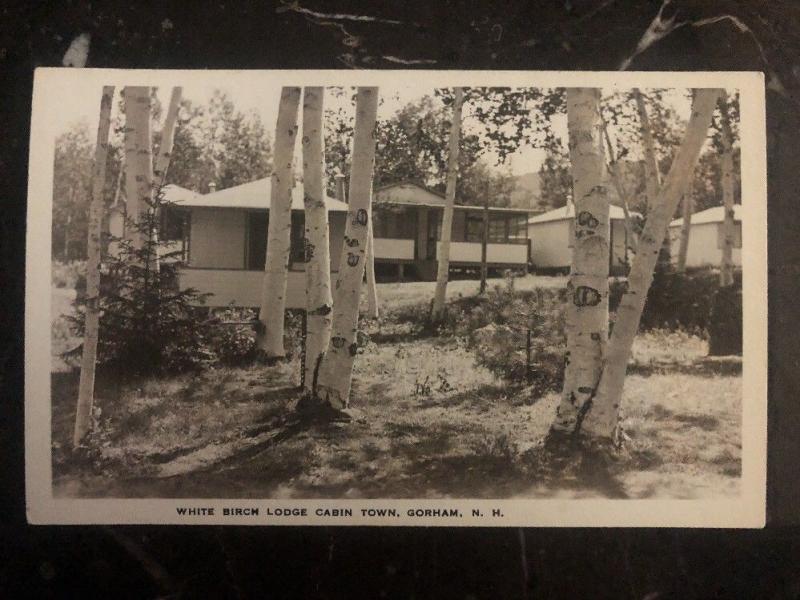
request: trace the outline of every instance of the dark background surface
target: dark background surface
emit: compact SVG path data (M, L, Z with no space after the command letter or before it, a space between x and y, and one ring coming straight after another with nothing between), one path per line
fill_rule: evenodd
M323 3L319 0L300 0L299 5L269 2L161 3L118 2L6 3L0 9L0 157L2 285L0 361L2 367L0 521L0 597L203 597L604 598L800 598L800 405L796 396L800 355L796 341L800 277L798 140L800 130L800 4L793 0L687 0L668 3L626 0L452 2L415 1ZM24 523L23 388L24 233L28 142L33 68L59 65L72 39L82 32L92 36L88 67L201 68L383 68L615 70L631 56L630 70L761 70L767 73L769 228L769 406L768 527L762 531L680 530L419 529L152 527L30 527ZM668 34L636 55L634 50L660 11Z

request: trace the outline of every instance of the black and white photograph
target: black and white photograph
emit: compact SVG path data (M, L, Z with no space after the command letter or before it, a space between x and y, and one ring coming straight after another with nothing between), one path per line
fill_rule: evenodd
M28 519L40 523L181 523L246 524L698 526L761 527L764 523L766 443L766 227L764 80L760 73L357 71L151 71L38 69L34 86L27 237L26 372L26 457Z

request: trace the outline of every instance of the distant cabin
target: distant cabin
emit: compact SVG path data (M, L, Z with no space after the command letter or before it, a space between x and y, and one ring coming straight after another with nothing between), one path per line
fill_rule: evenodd
M572 257L575 213L573 203L568 205L528 218L528 235L531 240L531 261L533 269L540 272L559 271L568 271L571 265ZM619 206L611 205L609 212L611 225L610 230L610 249L609 266L611 275L627 275L627 266L632 258L629 254L629 243L625 226L624 210ZM638 213L631 213L631 217L638 217Z
M441 226L445 201L443 195L414 182L402 182L381 187L375 191L373 201L373 218L376 271L385 277L401 278L408 276L423 280L435 280L441 248ZM487 265L491 270L510 269L527 270L530 247L526 223L532 211L527 209L490 207L487 252ZM483 207L455 204L450 251L450 267L455 271L475 271L480 267L484 226Z
M686 261L686 267L719 266L722 258L724 206L717 206L693 214L691 218L689 238ZM741 266L742 231L741 216L741 205L737 204L734 207L734 246L732 257L734 265ZM680 238L683 219L679 218L671 222L669 226L671 257L673 263L677 262L680 244Z

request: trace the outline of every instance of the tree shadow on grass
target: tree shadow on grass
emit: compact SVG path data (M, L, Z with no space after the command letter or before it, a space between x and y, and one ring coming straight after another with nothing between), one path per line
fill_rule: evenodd
M652 375L675 374L691 375L700 377L735 376L742 374L742 357L726 357L717 359L706 357L689 362L667 362L655 361L646 363L642 362L635 362L629 365L627 370L628 374L634 374L647 377Z

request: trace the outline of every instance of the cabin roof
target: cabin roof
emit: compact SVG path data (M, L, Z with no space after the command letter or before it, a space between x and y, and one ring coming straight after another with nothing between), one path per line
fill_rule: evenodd
M383 186L375 191L374 196L375 205L386 204L412 206L419 206L431 208L443 208L445 203L444 195L417 182L411 181L402 181ZM391 190L401 188L413 188L420 189L423 193L414 196L392 197ZM490 206L489 210L495 212L523 213L528 214L536 211L532 209L509 207L502 207ZM482 210L482 206L454 204L454 209L467 210L465 209Z
M192 193L178 202L179 206L192 207L262 209L270 209L271 178L265 178L206 194ZM292 188L292 210L304 210L303 195L303 187L301 183ZM348 205L327 195L325 200L329 211L338 212L347 212Z
M692 214L691 219L691 225L709 223L721 223L724 219L724 206L717 206ZM734 203L734 221L741 221L741 205ZM679 218L674 220L670 223L670 227L679 226L683 225L683 219Z
M198 194L191 190L175 184L167 184L162 189L163 198L166 202L178 204L183 204L188 201L191 202ZM111 205L110 209L122 211L126 201L124 197L121 193Z
M533 224L571 219L575 217L574 203L566 205L532 217L528 220L528 224ZM625 216L624 211L621 207L614 205L609 205L609 216L611 220L624 220ZM632 211L629 213L633 216L640 217L639 213Z

